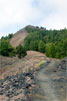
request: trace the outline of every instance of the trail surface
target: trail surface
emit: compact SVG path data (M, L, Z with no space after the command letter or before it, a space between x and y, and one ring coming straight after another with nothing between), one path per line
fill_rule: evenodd
M65 72L59 72L61 71L57 72L55 70L56 66L57 68L58 63L57 62L52 60L51 62L46 64L42 66L41 70L39 70L36 76L36 80L38 87L39 85L39 90L38 94L36 94L38 93L34 94L34 96L31 101L66 101L66 87L65 76L66 78Z

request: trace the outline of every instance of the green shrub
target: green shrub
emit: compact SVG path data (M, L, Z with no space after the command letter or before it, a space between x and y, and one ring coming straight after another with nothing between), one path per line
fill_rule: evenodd
M8 40L1 40L0 43L0 55L7 56L13 56L14 52L14 49L10 44ZM13 55L10 55L11 54Z
M39 67L40 67L47 62L43 60L43 61L40 62Z
M21 58L25 56L27 54L25 49L20 43L20 45L16 47L18 57Z

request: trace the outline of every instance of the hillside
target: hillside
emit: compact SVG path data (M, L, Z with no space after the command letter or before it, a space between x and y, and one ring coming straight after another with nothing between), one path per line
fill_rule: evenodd
M36 27L29 25L27 26L24 28L23 28L16 32L10 41L11 45L14 47L19 46L17 45L22 44L23 45L24 44L24 40L28 35L29 34L27 30L26 31L26 27L34 29L38 29Z
M24 45L22 44L24 44L24 40L25 38L28 34L28 33L24 28L20 30L15 33L10 42L13 47L15 47L19 45L20 44Z
M5 75L6 76L11 75L9 74L13 75L20 72L23 72L29 68L29 69L32 68L35 70L36 69L37 69L40 63L40 61L46 60L44 61L50 60L53 58L50 59L45 56L46 55L39 52L33 51L27 51L27 56L23 57L25 58L20 59L16 58L12 58L0 56L0 77ZM56 60L57 60L57 59L56 58Z
M0 101L65 101L67 100L66 95L66 78L67 60L67 38L67 29L57 30L48 30L45 28L41 27L39 28L38 26L36 27L29 25L24 28L16 32L14 35L12 34L9 35L0 39Z
M67 46L66 48L67 44L67 29L57 30L48 30L45 28L36 26L36 27L29 25L27 26L22 29L18 31L13 35L9 35L6 37L2 37L0 41L0 55L7 56L13 56L17 55L19 56L18 48L22 48L21 56L20 57L24 56L26 55L26 51L33 50L33 51L37 51L43 53L45 53L47 57L53 58L57 58L61 59L65 57L66 55L67 57ZM5 51L6 49L6 53L5 55ZM21 51L20 49L19 51Z
M25 57L21 59L15 58L9 58L1 56L0 57L0 88L0 101L31 101L67 101L65 100L66 98L66 74L67 58L66 58L61 61L60 60L46 57L46 55L39 52L33 51L28 51L26 56ZM42 66L40 66L40 63L43 61L47 62Z

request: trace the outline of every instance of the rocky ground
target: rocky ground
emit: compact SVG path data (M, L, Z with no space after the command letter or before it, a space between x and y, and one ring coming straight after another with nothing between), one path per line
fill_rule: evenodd
M36 90L33 97L33 93L31 96L29 100L30 101L67 101L67 96L66 98L67 94L66 92L67 90L67 77L66 79L67 75L66 73L67 65L67 58L64 58L60 63L53 60L48 62L42 66L40 70L37 72L36 77L36 83L38 87L37 90L38 91L36 94Z
M4 79L0 79L0 101L27 101L27 97L29 93L30 93L32 88L35 87L35 83L34 76L32 73L28 72L29 73L22 73L24 74L20 73L15 75L5 77Z
M31 51L29 52L28 52L27 56L24 58L20 60L16 58L9 59L8 57L7 60L5 56L4 60L2 56L0 59L1 60L0 67L0 101L66 101L66 72L67 62L67 58L64 58L61 62L58 60L54 59L50 59L48 58L43 54L36 52ZM41 61L44 60L47 62L44 65L39 68L40 61Z

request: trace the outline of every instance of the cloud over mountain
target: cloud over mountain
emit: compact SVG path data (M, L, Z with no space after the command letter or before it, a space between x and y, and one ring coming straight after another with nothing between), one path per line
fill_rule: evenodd
M0 0L0 37L6 33L14 32L18 30L19 30L19 28L23 27L29 24L34 25L44 26L45 27L51 29L49 28L55 29L53 28L58 29L62 28L67 27L67 19L66 21L67 17L67 0ZM1 34L2 33L4 34Z

